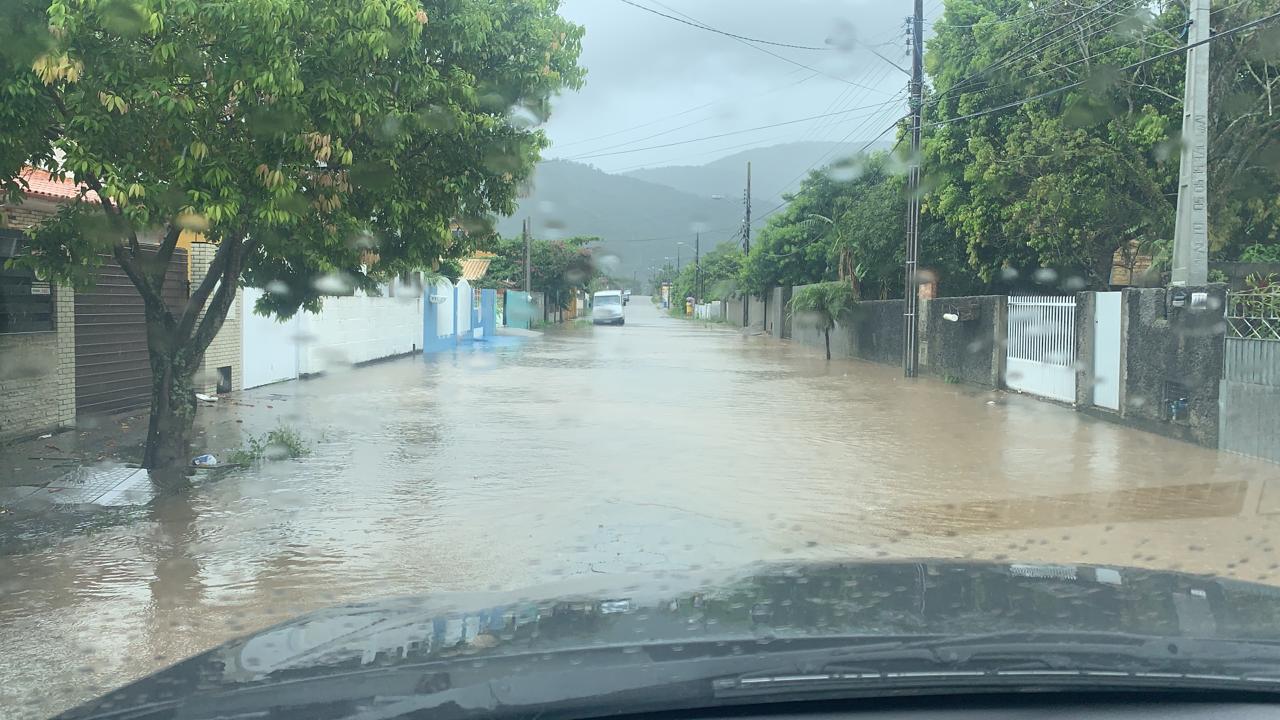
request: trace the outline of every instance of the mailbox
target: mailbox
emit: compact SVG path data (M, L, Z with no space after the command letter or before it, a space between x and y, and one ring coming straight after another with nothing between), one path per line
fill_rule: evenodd
M946 316L953 316L955 322L960 322L976 320L979 314L979 302L975 299L966 298L962 299L946 300L941 302L943 316L950 320L953 318Z

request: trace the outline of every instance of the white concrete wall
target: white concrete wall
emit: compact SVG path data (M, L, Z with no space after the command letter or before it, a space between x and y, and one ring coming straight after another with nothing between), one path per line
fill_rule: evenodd
M301 333L305 340L299 351L299 373L314 374L373 360L410 353L422 347L422 299L406 294L395 297L369 297L358 292L352 297L326 297L319 314L301 313Z
M457 314L457 332L459 336L469 336L471 328L474 298L472 289L467 280L459 280L456 291L457 304L453 311Z
M281 323L274 316L266 317L255 313L253 307L264 291L257 288L244 287L242 291L243 301L242 341L241 345L243 361L242 380L245 389L297 378L299 369L300 314Z
M380 297L371 297L359 292L352 296L325 298L320 314L301 312L285 323L251 313L252 304L262 293L260 289L246 288L242 343L244 362L244 387L248 388L295 378L302 374L314 374L339 369L363 362L410 353L423 348L423 299L411 287L398 285ZM450 328L453 319L446 315Z
M432 287L430 292L434 295L443 296L444 302L437 305L436 319L437 323L437 337L445 337L453 334L453 287L447 280L439 279Z

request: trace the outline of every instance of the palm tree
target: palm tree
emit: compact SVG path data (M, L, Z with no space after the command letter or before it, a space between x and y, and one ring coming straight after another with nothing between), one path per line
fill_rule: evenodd
M800 313L810 317L823 333L827 360L831 359L829 334L840 318L846 316L858 303L853 289L848 282L836 281L809 285L796 292L791 301L792 314Z

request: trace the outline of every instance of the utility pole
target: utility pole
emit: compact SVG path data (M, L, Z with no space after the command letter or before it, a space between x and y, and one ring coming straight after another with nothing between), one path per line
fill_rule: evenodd
M677 255L676 274L678 275L680 271L681 265L681 246L683 245L683 241L677 244Z
M912 72L910 84L910 107L911 155L908 176L908 207L906 225L906 238L904 278L904 333L903 368L905 377L915 377L917 372L919 340L918 335L918 292L917 269L919 237L920 202L919 198L921 125L923 80L922 59L923 0L914 0L914 13L911 19L911 31Z
M744 196L745 212L743 231L743 241L744 255L749 255L750 251L751 221L751 162L747 161L747 169L746 188ZM743 328L749 326L749 296L743 295Z
M1210 39L1210 0L1190 0L1188 44L1202 43L1188 50L1186 61L1178 193L1176 209L1171 285L1204 285L1208 280L1208 248L1207 229L1208 183L1207 179Z
M523 224L522 231L524 243L525 255L525 293L531 293L531 244L530 221L527 217Z
M700 233L695 233L695 284L694 288L695 302L701 302L702 297L700 267Z

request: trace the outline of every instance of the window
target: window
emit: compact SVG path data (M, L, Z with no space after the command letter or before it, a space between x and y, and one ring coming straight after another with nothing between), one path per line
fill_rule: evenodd
M51 283L37 279L31 270L3 267L0 271L0 333L46 332L54 330L54 309ZM25 237L21 231L0 228L0 263L7 264L9 259L18 255Z

